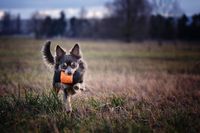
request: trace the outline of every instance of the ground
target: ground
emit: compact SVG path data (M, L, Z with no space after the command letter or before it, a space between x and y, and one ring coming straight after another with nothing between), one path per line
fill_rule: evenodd
M197 133L200 129L200 50L200 46L198 42L165 42L161 46L155 41L134 42L128 44L118 41L100 40L66 39L52 39L52 52L57 44L68 50L77 42L80 44L84 58L88 65L88 70L86 78L86 82L87 88L86 92L80 93L73 97L72 101L73 111L71 114L67 114L63 108L61 99L52 92L52 77L53 71L45 65L42 58L41 49L46 40L38 40L27 38L15 38L1 37L0 40L0 100L0 132L96 132L188 132Z

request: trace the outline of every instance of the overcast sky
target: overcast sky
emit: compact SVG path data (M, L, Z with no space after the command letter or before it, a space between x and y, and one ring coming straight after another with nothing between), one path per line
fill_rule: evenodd
M101 17L107 11L104 11L104 8L103 8L106 2L110 2L114 0L0 0L0 11L8 11L15 14L20 13L23 19L24 18L28 18L34 11L38 11L37 10L47 14L50 14L54 16L58 15L60 10L64 10L67 14L68 12L68 17L78 14L78 9L85 7L88 11L91 16L94 15ZM180 6L187 15L191 15L195 13L200 13L200 0L178 0L180 4ZM1 16L1 12L0 14Z
M39 9L50 8L69 8L67 7L74 8L78 8L83 6L86 7L97 6L102 5L108 1L112 1L110 0L0 0L0 8L10 8L8 9L17 8L35 8Z

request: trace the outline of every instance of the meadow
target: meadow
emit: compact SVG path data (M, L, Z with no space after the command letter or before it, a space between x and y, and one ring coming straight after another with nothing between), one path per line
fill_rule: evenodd
M52 39L52 52L57 44L68 50L77 42L80 44L84 58L88 65L88 69L86 79L87 90L72 97L73 113L67 114L64 109L62 104L61 91L58 97L52 92L52 79L53 71L45 65L42 58L41 49L46 40L42 39L38 40L27 38L15 38L1 37L0 42L0 132L60 132L111 132L115 133L119 132L165 132L196 133L200 131L200 46L198 42L164 42L161 46L155 41L133 42L129 44L117 41L105 40L61 39Z

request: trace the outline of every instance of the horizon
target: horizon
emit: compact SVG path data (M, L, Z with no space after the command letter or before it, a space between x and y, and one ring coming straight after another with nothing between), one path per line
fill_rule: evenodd
M20 14L21 19L29 19L36 12L37 12L42 16L50 16L53 18L58 18L61 11L65 12L66 18L76 17L80 17L80 12L83 8L86 12L85 17L88 18L102 18L109 14L109 11L105 8L106 3L112 2L114 0L88 0L90 1L74 0L73 2L68 0L62 0L62 2L59 0L55 1L53 0L49 0L47 4L46 1L42 0L38 1L39 0L31 0L27 1L23 0L19 1L15 0L0 0L1 5L0 6L0 19L4 14L4 12L8 12L12 14L12 15L16 15ZM186 14L188 16L192 16L192 15L200 13L200 1L198 2L194 0L189 0L191 1L185 0L178 0L180 8L183 10L182 14ZM150 3L153 0L149 0ZM170 1L174 1L176 0L172 0Z

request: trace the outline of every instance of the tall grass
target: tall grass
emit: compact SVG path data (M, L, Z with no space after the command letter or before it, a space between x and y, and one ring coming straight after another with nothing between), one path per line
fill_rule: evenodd
M102 41L80 40L84 57L88 64L88 70L86 78L87 91L76 95L72 99L73 113L67 114L65 110L61 99L51 91L52 71L44 65L40 51L45 41L39 40L21 38L0 38L0 96L0 131L5 132L100 132L187 132L195 133L200 131L200 112L200 92L199 88L200 84L200 59L200 46L190 43L180 42L176 45L171 45L170 42L159 47L155 42L147 42L127 44L111 41ZM77 40L53 40L54 45L62 43L65 48L70 49Z
M147 100L142 100L128 99L123 97L117 96L112 96L100 101L94 98L90 98L86 100L82 100L77 103L73 105L74 111L70 114L66 113L59 98L52 92L45 94L34 94L33 92L29 92L23 97L17 97L14 95L8 96L4 96L0 98L0 119L1 117L0 126L1 132L162 132L193 132L195 133L199 131L199 114L190 108L186 108L180 103L175 101L171 103L171 99L156 104L145 101Z

